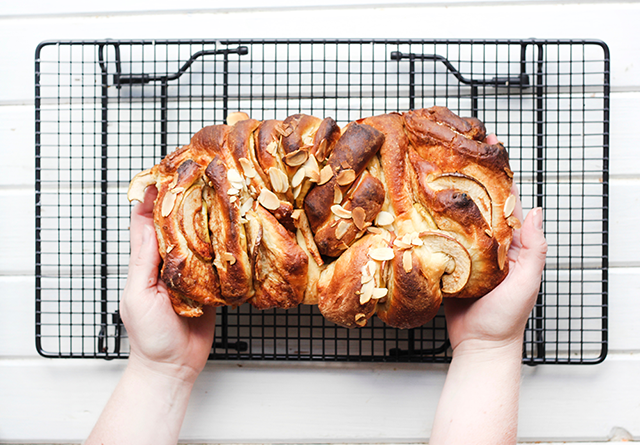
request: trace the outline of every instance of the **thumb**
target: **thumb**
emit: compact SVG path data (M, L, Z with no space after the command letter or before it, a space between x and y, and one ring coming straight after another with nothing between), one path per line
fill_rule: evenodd
M132 242L132 249L130 259L127 282L132 290L141 291L153 287L157 284L158 276L158 267L160 263L160 259L155 232L152 226L148 224L144 224L136 227L132 226L131 235L131 240L140 239L140 242Z
M534 280L539 282L545 263L547 251L547 243L544 235L543 226L543 216L541 208L534 208L527 216L521 229L520 238L522 247L519 253L517 261L518 267L522 273L526 275L527 281Z

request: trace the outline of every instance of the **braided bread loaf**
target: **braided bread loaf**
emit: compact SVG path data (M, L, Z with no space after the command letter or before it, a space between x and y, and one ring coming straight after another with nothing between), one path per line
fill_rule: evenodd
M243 113L230 114L227 125L207 126L192 137L190 144L174 151L153 167L136 175L129 186L128 199L141 201L149 184L159 189L153 212L162 263L161 277L166 284L176 313L195 318L202 314L202 305L235 307L248 301L257 308L291 308L301 304L317 304L324 318L346 327L364 326L374 313L389 325L401 328L418 327L435 317L443 297L480 297L496 287L508 273L507 251L519 222L512 214L515 203L507 152L501 144L486 144L484 124L473 118L460 118L442 106L400 113L363 118L340 129L334 120L299 114L280 120L255 121Z

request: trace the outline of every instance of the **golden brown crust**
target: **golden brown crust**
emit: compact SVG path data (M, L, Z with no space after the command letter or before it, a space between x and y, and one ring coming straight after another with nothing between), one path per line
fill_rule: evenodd
M388 325L403 328L419 327L435 316L443 297L480 297L498 285L508 273L506 254L519 221L512 214L516 198L510 194L513 181L506 150L501 144L487 145L485 126L476 118L461 118L442 106L370 117L350 123L342 131L333 119L297 114L281 120L255 121L242 112L230 115L229 125L207 126L193 136L190 144L171 153L157 165L135 176L129 187L129 199L141 199L145 187L154 183L159 190L153 214L163 263L161 277L167 285L174 310L184 316L201 316L203 304L238 306L247 301L259 309L296 307L300 303L317 304L326 319L345 327L362 327L376 314Z
M255 294L250 301L256 308L263 309L276 307L287 309L297 306L302 302L307 284L308 257L296 241L295 237L280 224L270 213L260 206L247 214L248 221L248 228L251 238L254 242L251 248Z

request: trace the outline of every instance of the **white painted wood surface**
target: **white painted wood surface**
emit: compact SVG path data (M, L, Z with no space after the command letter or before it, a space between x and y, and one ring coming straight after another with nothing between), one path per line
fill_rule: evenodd
M235 2L155 2L151 9L142 1L87 2L71 0L59 1L3 2L0 6L0 142L4 169L0 179L1 236L0 251L0 442L79 442L87 435L126 363L95 360L48 360L36 355L34 336L34 51L42 40L122 38L338 37L489 38L600 38L611 48L611 161L609 357L598 366L542 366L523 369L520 427L521 440L605 441L615 428L622 428L640 440L640 336L636 325L640 317L640 257L638 227L640 220L640 160L636 138L640 109L640 6L637 2L513 1L409 1L397 3L369 0L306 2L274 0L267 6L257 0ZM244 442L426 442L446 370L444 365L425 365L209 363L197 384L182 432L183 441Z

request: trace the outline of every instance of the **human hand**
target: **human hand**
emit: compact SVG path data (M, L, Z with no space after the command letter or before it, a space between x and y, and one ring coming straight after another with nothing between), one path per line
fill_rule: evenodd
M504 281L490 293L479 299L467 299L445 298L444 306L450 341L454 352L468 349L499 347L515 343L521 345L527 320L536 301L546 257L547 245L542 227L542 209L536 208L530 211L520 229L515 231L511 246L508 252L509 272ZM511 192L518 198L514 214L522 222L522 206L515 183ZM493 134L486 139L491 143L496 143L497 139Z
M127 282L120 303L120 314L127 329L131 349L129 361L132 366L144 368L171 377L176 377L192 384L205 365L212 346L215 326L215 308L206 308L203 316L196 318L184 318L177 315L172 308L166 286L159 278L158 269L161 259L159 253L153 221L153 204L157 194L155 187L149 187L145 194L144 203L138 203L132 211L130 228L131 252Z

